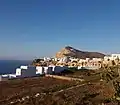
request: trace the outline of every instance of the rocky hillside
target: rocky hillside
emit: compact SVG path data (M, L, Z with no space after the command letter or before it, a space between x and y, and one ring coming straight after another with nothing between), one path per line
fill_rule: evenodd
M56 53L56 57L59 58L67 56L80 58L84 59L85 58L103 58L105 55L101 53L97 52L91 52L85 51L81 51L69 46L64 47L66 48L61 49L61 51Z

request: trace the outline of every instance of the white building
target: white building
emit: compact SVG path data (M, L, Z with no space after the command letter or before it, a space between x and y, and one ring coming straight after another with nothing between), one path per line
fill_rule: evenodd
M47 74L52 74L53 73L52 68L53 67L44 67L44 73Z
M46 67L37 66L36 69L36 74L42 74L40 75L45 74L52 74L53 73L52 68L52 66Z
M7 75L8 76L0 75L0 81L5 81L9 79L9 76Z
M21 76L22 75L21 71L23 71L19 68L17 68L16 71L16 76Z
M118 58L119 60L120 58L120 54L112 54L111 56L114 60Z
M3 74L2 77L4 78L8 78L9 76L9 74Z
M86 62L86 60L85 59L81 59L80 58L79 63Z
M102 58L94 58L91 60L95 61L99 62L97 61L102 61Z
M59 59L57 58L53 58L52 61L59 61Z
M38 66L36 68L36 74L40 74L40 75L44 74L44 67Z
M46 57L48 58L44 57L44 59L43 57L44 61L50 61L52 59L48 57Z
M87 63L90 59L91 58L86 58Z
M112 57L107 55L108 56L104 56L104 60L107 61L112 59Z
M28 66L20 66L20 69L28 69Z
M63 60L63 62L69 62L69 58L68 57L64 57Z
M25 77L31 77L36 76L36 68L31 66L32 67L28 67L28 69L24 69L18 68L16 70L16 76Z
M16 78L16 74L2 74L4 75L0 75L0 81L5 81L12 78Z
M67 57L62 57L64 58L59 58L61 59L57 62L60 63L64 63L62 62L66 63L70 61L71 60Z
M71 62L78 61L80 59L76 58L70 58Z
M9 78L16 78L16 74L9 74Z
M104 59L106 62L109 58L109 60L113 60L120 59L120 54L112 54L109 56L105 56Z
M58 61L58 58L54 58L54 61Z
M78 66L77 70L78 68L78 70L82 68L82 66Z

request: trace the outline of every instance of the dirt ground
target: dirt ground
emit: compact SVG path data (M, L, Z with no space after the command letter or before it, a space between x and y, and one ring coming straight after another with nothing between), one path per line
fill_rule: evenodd
M36 78L31 78L12 80L0 82L0 103L5 103L15 100L19 98L21 98L30 94L35 94L39 92L40 93L47 93L59 90L63 88L70 87L68 86L76 85L76 82L64 80L62 80L46 77L38 77Z
M64 74L64 76L80 78L85 79L86 82L74 81L57 79L49 77L41 77L21 79L13 80L2 82L0 82L0 105L118 105L118 103L116 101L110 100L113 96L115 92L113 88L112 89L111 84L107 84L103 82L100 81L100 76L98 72L96 73L93 71L79 71L72 74Z

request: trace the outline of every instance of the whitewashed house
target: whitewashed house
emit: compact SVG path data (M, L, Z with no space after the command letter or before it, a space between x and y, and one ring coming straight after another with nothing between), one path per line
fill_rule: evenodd
M53 73L52 68L53 67L44 67L44 73L47 74L52 74Z
M67 57L62 57L64 58L59 58L61 59L57 62L60 63L64 63L62 62L66 63L70 61L71 60Z
M5 81L9 79L9 77L7 76L3 77L5 76L0 75L0 81Z
M109 55L105 56L104 57L104 61L112 60L112 57Z
M44 61L50 61L52 59L48 57L44 57L44 59L43 57Z
M78 70L82 68L82 66L78 66L77 70L78 68Z
M0 75L0 81L8 80L9 78L9 74L2 74L4 75Z
M58 63L62 63L63 62L62 57L58 62Z
M3 74L2 77L4 78L8 78L9 76L9 74Z
M112 54L111 57L115 60L116 59L120 59L120 54Z
M98 59L100 58L94 58L91 60L96 61L100 60Z
M94 58L90 61L97 62L99 62L103 60L102 58Z
M31 77L36 76L36 68L32 66L31 66L29 67L27 68L29 69L24 68L26 69L17 68L16 71L16 76L23 77Z
M21 76L22 73L20 72L23 71L19 68L17 68L16 71L16 76Z
M36 68L36 74L40 74L40 75L44 74L44 67L38 66Z
M12 78L16 78L16 74L9 74L9 78L11 79Z
M54 61L58 61L58 58L54 58Z
M86 58L86 61L89 62L90 60L90 58Z
M69 58L68 57L64 57L63 59L62 57L62 61L66 63L67 62L69 62Z
M20 66L20 69L28 69L28 66Z
M113 60L120 59L120 54L112 54L108 56L105 56L104 59L106 62L109 58L109 60Z
M86 60L84 59L79 59L79 63L86 62Z

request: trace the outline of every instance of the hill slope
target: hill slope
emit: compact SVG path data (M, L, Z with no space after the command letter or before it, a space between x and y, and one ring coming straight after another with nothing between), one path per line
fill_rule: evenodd
M56 57L59 58L67 56L81 58L81 59L88 58L103 58L105 55L101 53L97 52L91 52L85 51L81 51L69 46L66 46L66 47L61 50L61 51L56 53Z

